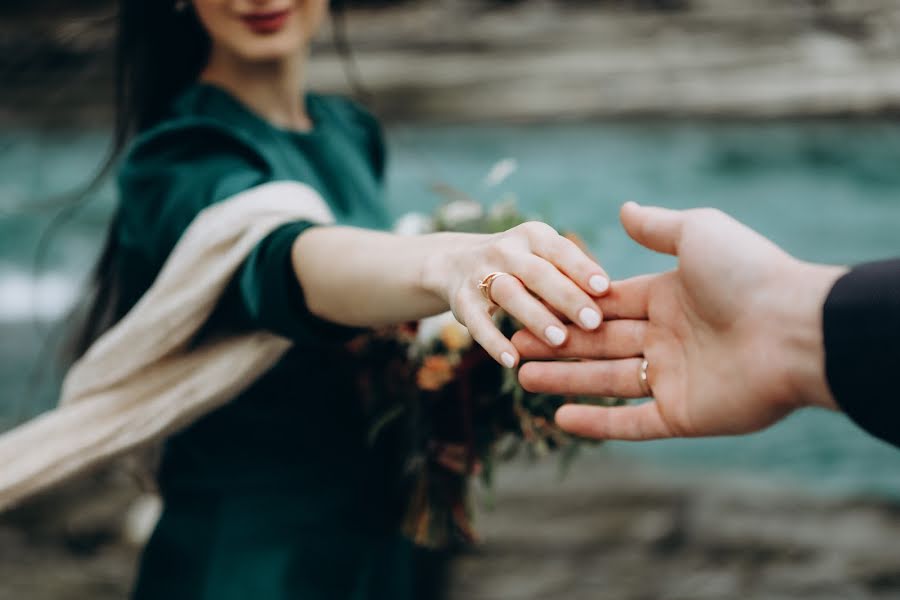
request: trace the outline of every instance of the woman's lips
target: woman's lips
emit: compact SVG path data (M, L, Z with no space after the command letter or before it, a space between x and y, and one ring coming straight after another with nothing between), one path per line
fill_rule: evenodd
M275 33L283 27L291 13L291 9L286 9L279 11L252 13L241 16L241 18L247 26L255 32L260 33Z

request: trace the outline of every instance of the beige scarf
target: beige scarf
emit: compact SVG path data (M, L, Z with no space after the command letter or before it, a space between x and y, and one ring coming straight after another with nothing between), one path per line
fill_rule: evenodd
M71 369L64 380L60 406L0 436L0 511L28 496L136 448L169 435L229 401L265 372L289 349L291 342L274 334L259 332L213 340L196 348L190 343L213 311L222 292L252 249L277 226L297 219L332 224L333 216L316 190L296 182L274 182L257 187L203 210L182 236L153 285L125 317L99 339Z

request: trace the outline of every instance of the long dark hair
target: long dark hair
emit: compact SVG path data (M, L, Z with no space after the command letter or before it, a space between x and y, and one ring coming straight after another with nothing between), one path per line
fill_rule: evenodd
M134 135L151 127L162 119L174 97L197 78L207 63L210 45L209 37L190 7L160 0L121 0L119 4L115 55L115 118L110 153L90 187L95 187L111 173ZM66 351L71 358L79 357L93 341L121 317L118 271L115 264L119 249L114 216L98 260L92 272L84 303L86 309Z
M165 117L173 99L198 78L208 59L211 40L187 0L119 0L115 68L115 123L110 152L89 190L93 189L111 173L134 135L152 127ZM120 318L125 308L120 299L119 271L115 263L119 250L114 217L98 260L92 272L77 326L64 350L69 361L83 354L93 341ZM356 95L364 98L368 96L362 88L349 48L343 16L344 0L332 0L331 5L335 46L344 59L346 74Z

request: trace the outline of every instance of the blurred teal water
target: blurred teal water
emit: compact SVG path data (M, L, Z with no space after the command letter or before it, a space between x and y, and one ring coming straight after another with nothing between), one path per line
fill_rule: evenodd
M468 126L394 127L390 132L389 202L394 212L428 211L441 200L428 188L434 183L449 183L488 203L514 193L522 207L562 228L580 232L615 278L672 267L672 260L640 249L619 230L616 214L620 203L629 199L672 207L717 206L756 228L799 257L825 262L850 263L900 254L900 124L887 121L847 122L808 121L763 124L670 122L486 127ZM45 231L52 211L34 208L41 201L69 189L88 178L102 157L107 139L103 132L8 130L0 132L0 332L0 416L34 414L50 401L29 399L24 382L37 353L32 318L52 320L77 296L79 283L91 264L115 199L108 186L54 235L42 275L36 279L31 271L37 239ZM671 468L747 473L825 492L871 492L900 499L900 452L867 437L841 416L811 411L797 415L765 433L739 439L683 440L637 444L610 444L604 450ZM519 169L500 187L488 189L482 180L495 161L509 157L516 159Z

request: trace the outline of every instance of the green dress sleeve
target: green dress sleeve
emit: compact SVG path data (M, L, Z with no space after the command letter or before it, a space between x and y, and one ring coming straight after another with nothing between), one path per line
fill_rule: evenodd
M335 324L313 316L306 306L303 292L294 270L292 259L292 249L294 242L299 235L315 225L309 222L299 221L282 225L262 240L250 254L224 294L218 309L211 319L210 326L222 325L230 329L245 330L260 329L270 331L299 343L341 343L359 334L361 330Z
M121 204L119 219L120 241L125 248L138 254L158 272L183 233L202 209L236 194L272 180L271 169L262 154L249 142L216 124L196 122L174 123L147 134L139 139L120 170L119 185ZM303 294L292 267L291 254L294 239L315 224L307 221L295 221L279 227L267 236L252 250L224 293L219 305L204 329L204 333L223 330L231 331L266 330L301 343L342 341L358 331L330 324L314 317L305 306Z

